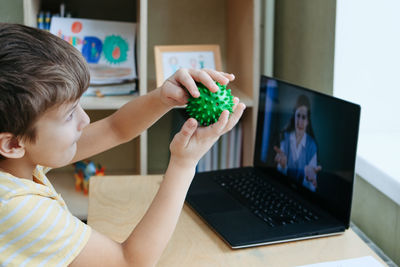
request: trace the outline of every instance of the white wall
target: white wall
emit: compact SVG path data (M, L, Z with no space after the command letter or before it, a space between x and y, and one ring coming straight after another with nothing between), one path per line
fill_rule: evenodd
M400 0L337 0L334 69L334 95L362 105L360 134L373 131L400 131L400 7Z

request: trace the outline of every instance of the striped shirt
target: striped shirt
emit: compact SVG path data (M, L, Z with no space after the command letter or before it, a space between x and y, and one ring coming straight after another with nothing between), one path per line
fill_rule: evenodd
M45 175L49 169L37 166L33 173L34 181L17 178L7 173L0 171L0 266L67 266L80 252L88 241L91 232L91 228L72 215L69 211L64 201L61 197L55 190Z

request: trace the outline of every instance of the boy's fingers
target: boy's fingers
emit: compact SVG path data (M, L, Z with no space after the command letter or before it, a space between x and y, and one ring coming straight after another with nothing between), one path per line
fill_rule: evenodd
M238 103L240 104L237 104L236 108L232 114L231 115L228 122L227 123L225 127L224 133L227 132L233 128L237 123L241 117L246 107L243 103Z
M235 79L235 75L230 73L223 73L223 75L229 79L231 81L233 81Z
M224 73L209 69L203 69L207 74L211 76L212 79L218 82L223 85L225 85L229 83L229 81L233 80L234 78L233 74L232 76L226 73Z
M233 81L235 79L235 75L231 73L222 72L218 72L221 74L225 77L230 81Z
M176 136L178 142L185 146L188 144L190 139L194 133L197 128L197 122L195 119L191 118L189 118L184 124L181 129L181 130Z
M219 88L215 83L213 79L214 79L209 73L204 70L190 69L189 72L192 76L195 81L200 82L205 86L211 91L213 92L217 92Z
M210 128L211 130L215 132L215 134L219 135L222 133L226 126L228 122L229 118L229 112L228 110L224 110L221 114L217 122L211 125Z
M168 98L172 99L179 102L183 104L187 103L188 99L188 92L183 90L169 90L169 94Z
M238 97L234 97L233 99L234 107L233 105L232 109L234 112L239 102L239 98Z
M176 76L177 81L184 87L187 89L191 96L195 97L196 98L200 96L200 94L196 85L196 84L188 70L184 69L179 69L177 72Z
M205 86L212 92L217 92L219 89L215 82L216 81L223 85L227 84L236 78L233 74L224 73L209 69L200 69L202 70L194 69L179 69L177 72L177 78L178 82L182 84L189 92L193 97L197 98L200 94L196 85L194 81L201 82Z

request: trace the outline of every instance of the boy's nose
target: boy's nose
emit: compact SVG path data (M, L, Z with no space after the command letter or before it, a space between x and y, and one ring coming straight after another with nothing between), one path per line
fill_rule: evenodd
M90 119L86 112L80 107L80 110L81 118L80 122L78 126L79 131L83 130L90 122Z
M84 121L83 123L84 125L85 128L88 124L89 126L90 120L90 119L86 112L84 111L83 110L84 116L84 120L83 118Z

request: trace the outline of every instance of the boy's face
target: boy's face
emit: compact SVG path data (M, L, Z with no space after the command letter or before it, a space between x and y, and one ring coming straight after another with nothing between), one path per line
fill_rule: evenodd
M76 153L77 146L77 142L81 135L83 128L89 124L90 120L88 116L81 107L78 102L63 104L55 108L50 109L40 117L36 124L36 140L33 144L29 142L25 144L25 155L35 166L37 164L54 168L63 166L70 163Z

